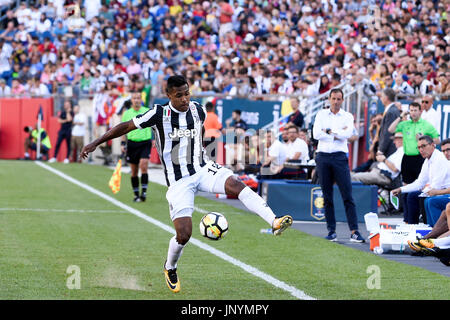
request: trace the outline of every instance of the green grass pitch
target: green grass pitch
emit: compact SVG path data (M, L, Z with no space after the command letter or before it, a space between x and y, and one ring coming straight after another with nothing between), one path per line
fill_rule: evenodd
M174 294L168 290L164 281L163 269L170 233L124 210L29 161L0 161L0 299L99 299L222 300L226 299L267 300L281 300L296 299L291 294L266 282L190 243L185 248L178 266L178 273L181 283L181 293ZM193 218L193 237L304 292L315 299L441 299L450 286L450 278L415 267L387 260L374 255L337 244L291 229L279 237L259 233L259 229L269 227L259 216L197 196L196 206L205 210L224 213L229 222L230 230L224 240L212 241L201 237L198 226L202 214L195 212ZM133 203L129 176L123 173L121 191L114 196L107 185L113 171L105 167L80 164L67 165L56 163L52 167L172 227L165 195L166 187L150 183L149 196L146 203ZM80 289L69 289L67 285L72 273L68 271L69 266L77 266L80 271ZM371 266L376 266L380 272L379 288L369 288Z

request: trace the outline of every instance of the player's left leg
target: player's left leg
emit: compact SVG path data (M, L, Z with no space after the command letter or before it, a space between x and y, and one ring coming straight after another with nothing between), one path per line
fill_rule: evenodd
M169 244L167 259L164 265L164 271L165 275L166 283L170 290L175 293L180 291L180 282L177 273L177 264L182 254L183 249L189 240L192 234L192 220L191 216L193 210L190 208L181 210L178 214L182 217L177 218L173 221L176 232L176 235L170 239Z
M139 165L135 163L129 163L131 171L131 181L132 187L134 194L134 202L140 202L141 200L139 196L139 179L138 175L139 169Z
M147 158L141 158L139 162L139 168L141 172L141 193L140 197L141 201L146 201L148 182L148 165L149 159Z
M237 197L249 210L257 214L272 226L273 232L275 235L279 235L286 229L292 225L293 221L292 217L288 215L277 217L275 215L271 209L264 200L260 196L247 186L235 176L229 176L226 180L224 186L226 194Z
M192 182L193 178L189 177L180 180L169 187L166 195L169 205L171 221L172 220L176 231L176 235L170 239L167 257L164 267L164 271L167 285L171 291L176 292L180 291L180 283L177 274L177 264L182 254L184 246L188 243L192 233L192 214L194 210L194 206L195 186Z

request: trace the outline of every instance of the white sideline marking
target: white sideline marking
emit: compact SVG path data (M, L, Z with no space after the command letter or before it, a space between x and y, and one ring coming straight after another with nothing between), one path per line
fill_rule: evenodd
M304 300L317 300L302 291L261 271L256 268L242 262L196 239L192 238L189 241L194 245L209 252L226 261L239 267L245 271L289 293L296 298ZM34 161L37 165L53 173L70 182L71 182L88 191L129 212L134 215L143 219L174 235L176 234L175 230L171 227L113 198L94 188L71 177L58 170L55 169L39 161Z
M23 211L44 212L57 212L78 213L124 213L127 211L117 210L93 210L73 209L54 209L34 208L0 208L0 211Z

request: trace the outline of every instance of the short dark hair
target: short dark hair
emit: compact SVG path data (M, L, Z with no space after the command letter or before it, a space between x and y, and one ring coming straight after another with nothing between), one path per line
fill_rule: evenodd
M389 101L394 102L396 97L396 95L395 91L391 88L385 88L383 92L386 97L387 97Z
M170 76L167 81L167 85L166 90L168 91L176 87L180 87L184 85L188 85L188 83L185 77L181 75L173 75L175 76Z
M239 115L240 117L241 113L241 110L237 109L236 109L231 112L233 112Z
M432 144L430 143L434 143L433 139L429 136L428 135L425 135L421 136L418 140L418 141L423 140L427 141L425 142Z
M448 144L450 144L450 138L446 138L448 139L444 139L441 143L441 146Z
M211 102L207 102L205 105L206 109L208 112L213 111L214 107L213 103Z
M331 89L329 97L332 97L330 96L334 93L341 93L343 99L344 95L343 90L339 88L333 88L335 89Z
M412 102L411 104L410 102L409 108L414 107L418 107L420 111L421 109L421 104L420 104L417 102Z

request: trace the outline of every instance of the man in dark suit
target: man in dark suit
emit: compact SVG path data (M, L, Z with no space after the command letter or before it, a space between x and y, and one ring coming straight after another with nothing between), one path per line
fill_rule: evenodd
M382 93L381 97L381 101L385 107L382 120L380 125L379 136L379 144L378 148L377 155L383 155L386 157L388 157L396 151L396 148L391 138L393 134L388 131L390 125L394 121L400 116L400 111L394 103L395 99L395 91L390 88L386 88Z

